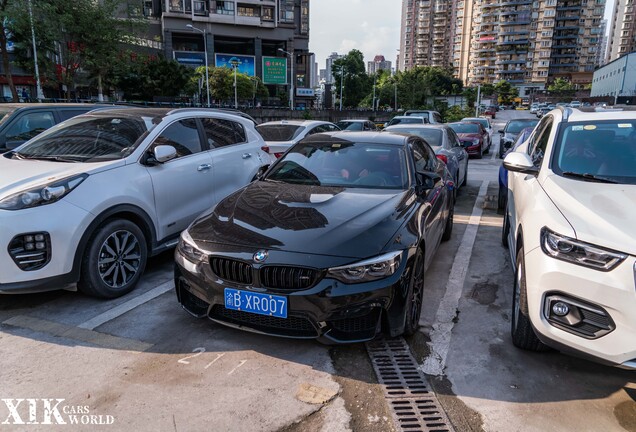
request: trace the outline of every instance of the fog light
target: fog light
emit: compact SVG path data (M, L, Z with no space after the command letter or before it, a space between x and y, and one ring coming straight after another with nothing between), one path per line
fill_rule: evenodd
M28 251L30 251L34 250L34 244L32 243L26 243L25 245L25 249Z
M34 241L34 237L32 235L28 235L24 237L24 241L27 242L32 242Z
M34 237L35 241L38 242L43 242L45 238L43 234L36 234Z
M566 315L570 312L570 308L569 307L566 303L559 301L552 305L552 310L554 314L561 317Z
M44 242L37 242L35 245L36 249L41 250L45 249L46 246Z

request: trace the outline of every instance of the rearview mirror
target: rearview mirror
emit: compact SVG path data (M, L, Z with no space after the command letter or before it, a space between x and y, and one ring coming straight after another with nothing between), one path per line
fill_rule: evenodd
M522 173L534 175L538 174L539 170L534 164L532 160L528 154L520 152L512 152L507 155L503 162L503 167L509 171Z
M437 182L441 181L441 177L437 173L433 172L426 171L416 172L417 183L419 188L419 192L421 193L434 188Z
M499 128L498 133L503 134L504 134L504 130L500 129Z
M177 154L176 150L173 146L167 145L158 145L151 151L146 152L141 162L149 166L155 166L166 162L172 159L176 158Z

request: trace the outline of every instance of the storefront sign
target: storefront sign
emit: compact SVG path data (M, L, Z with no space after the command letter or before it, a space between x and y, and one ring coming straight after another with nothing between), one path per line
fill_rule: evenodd
M249 76L255 76L255 56L250 56L229 54L225 54L215 53L215 63L216 67L226 67L232 69L236 64L238 73L245 74Z
M263 57L263 84L287 84L287 57Z

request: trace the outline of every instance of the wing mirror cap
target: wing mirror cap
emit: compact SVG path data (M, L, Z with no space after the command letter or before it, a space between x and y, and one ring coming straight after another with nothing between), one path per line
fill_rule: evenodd
M534 175L538 174L539 170L534 164L532 160L528 154L520 152L510 152L504 159L503 164L504 168L509 171L522 173Z

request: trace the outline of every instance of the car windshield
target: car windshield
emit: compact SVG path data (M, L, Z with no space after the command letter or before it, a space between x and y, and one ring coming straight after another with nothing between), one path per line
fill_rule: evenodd
M442 145L442 132L440 129L436 129L420 127L421 128L413 127L392 127L387 131L405 133L414 135L418 136L422 138L431 146L437 147Z
M457 133L471 134L480 133L480 129L478 124L472 123L452 123L448 125Z
M538 122L538 120L524 120L522 121L510 121L506 127L505 130L506 133L517 134L523 129L529 127L534 127Z
M487 119L477 118L472 118L468 119L464 119L461 121L466 122L480 123L485 129L489 128L489 123Z
M273 142L291 141L301 133L304 128L303 126L286 124L265 124L256 126L257 131L259 132L265 141L275 141Z
M596 180L614 183L629 184L636 184L636 121L621 120L619 121L603 121L579 123L567 123L561 129L555 145L552 161L552 169L556 174L570 177L587 178L592 181Z
M353 188L388 189L406 189L408 184L408 173L404 151L401 147L393 145L362 143L338 140L333 140L325 142L298 143L275 164L264 180L296 184L322 186L333 186Z
M393 118L389 123L389 125L404 124L423 124L423 117L412 116L409 118Z
M363 129L363 123L361 122L345 121L340 121L335 124L342 130L353 131L362 131Z
M0 109L0 124L1 124L8 120L11 116L11 115L15 110Z
M153 129L158 120L150 116L101 114L80 116L69 120L57 127L51 129L18 148L13 157L33 159L43 159L67 162L99 162L124 158L133 152L146 133Z

